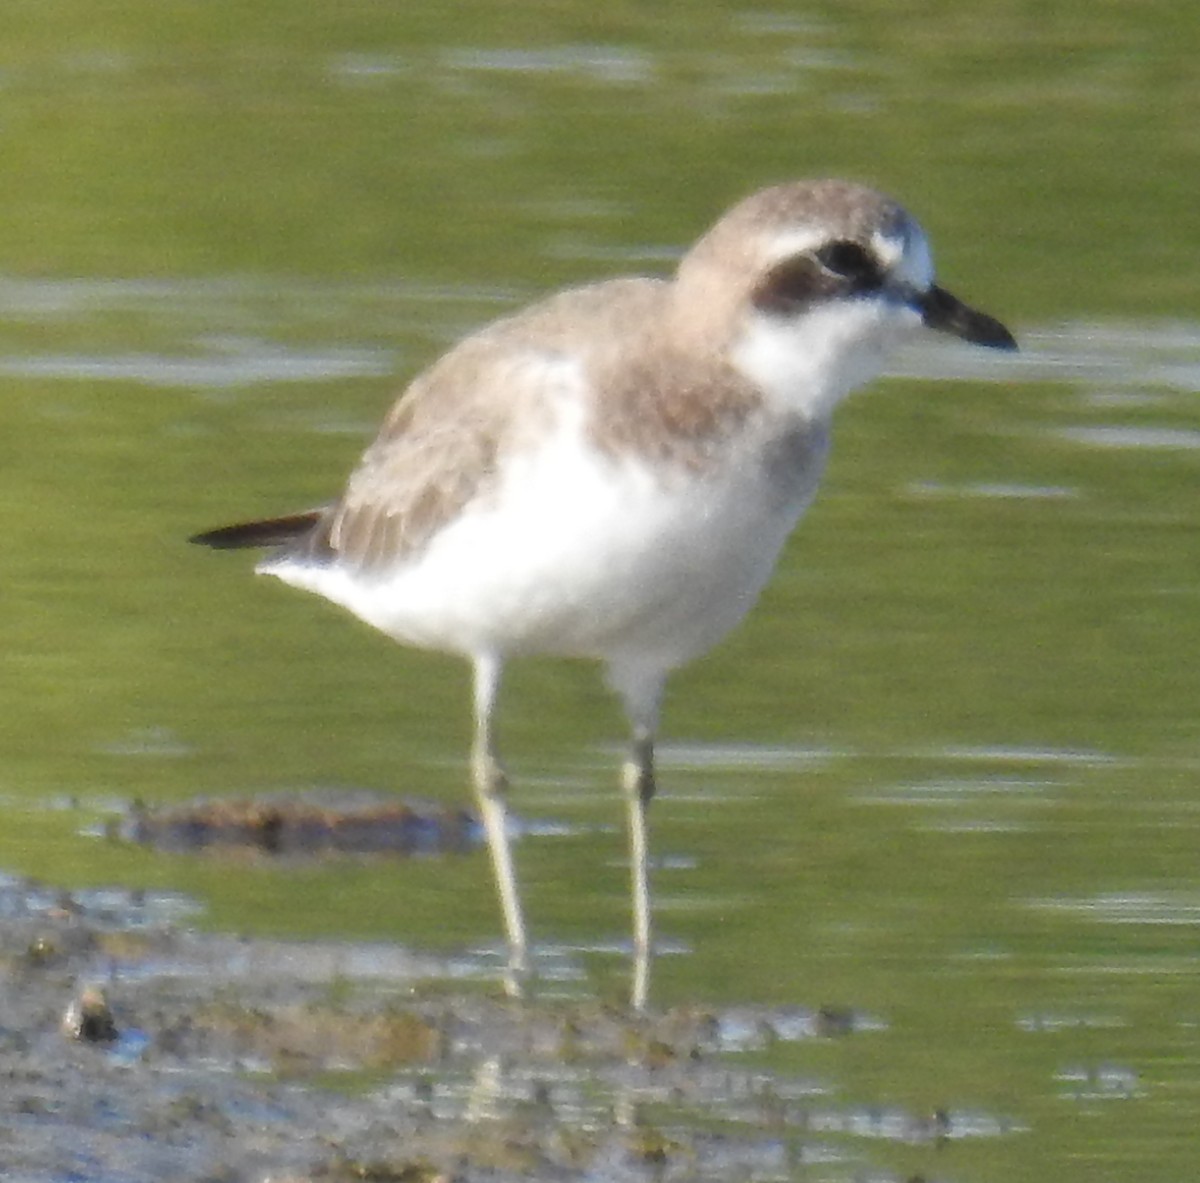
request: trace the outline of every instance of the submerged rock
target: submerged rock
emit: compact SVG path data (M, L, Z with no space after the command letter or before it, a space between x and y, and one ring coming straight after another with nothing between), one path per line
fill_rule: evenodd
M86 1042L100 1043L116 1041L119 1033L110 1008L102 992L97 987L85 987L68 1006L61 1019L60 1029L66 1037Z

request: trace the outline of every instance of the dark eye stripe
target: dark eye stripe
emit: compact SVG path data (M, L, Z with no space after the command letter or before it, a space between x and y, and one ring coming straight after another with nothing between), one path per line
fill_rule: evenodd
M755 289L752 298L754 305L762 311L777 314L788 314L796 312L828 294L828 278L810 255L801 255L783 261L771 269Z
M880 287L883 281L882 273L875 259L858 243L848 240L837 240L809 253L798 255L781 261L764 276L752 294L752 303L762 311L779 315L793 315L818 301L872 291Z

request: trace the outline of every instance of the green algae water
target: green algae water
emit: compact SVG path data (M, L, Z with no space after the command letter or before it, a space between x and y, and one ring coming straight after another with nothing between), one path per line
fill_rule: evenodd
M465 802L469 680L460 662L398 648L324 603L251 576L249 561L187 547L196 529L316 503L337 490L399 386L461 334L560 285L628 272L659 273L735 198L792 176L846 175L894 193L929 230L946 287L1010 324L1023 348L1011 359L920 341L839 413L827 479L756 612L731 640L671 681L652 837L660 938L654 995L660 1002L858 1007L882 1022L871 1035L759 1053L869 1109L990 1116L936 1148L874 1126L825 1133L858 1157L805 1164L803 1180L946 1178L972 1183L1187 1179L1193 1171L1200 1086L1200 507L1200 275L1195 197L1197 20L1178 5L782 5L435 5L124 4L111 9L45 0L8 5L0 47L4 213L0 221L0 512L5 540L0 869L74 886L114 883L186 892L203 904L205 926L232 932L377 939L437 949L496 943L501 929L485 856L291 865L158 854L89 835L122 803L346 787ZM575 957L598 996L623 992L629 909L616 772L623 723L592 668L547 661L513 667L500 719L518 814L533 824L515 848L534 940Z

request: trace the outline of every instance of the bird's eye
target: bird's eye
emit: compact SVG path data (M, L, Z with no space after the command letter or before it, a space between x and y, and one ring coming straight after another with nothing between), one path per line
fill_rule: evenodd
M855 242L846 240L839 240L828 244L814 253L817 260L826 271L841 278L852 280L862 284L878 281L878 269L874 259L862 246Z

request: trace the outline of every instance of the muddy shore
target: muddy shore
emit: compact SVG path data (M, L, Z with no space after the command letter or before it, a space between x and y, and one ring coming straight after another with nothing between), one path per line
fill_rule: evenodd
M546 998L520 1004L504 999L479 973L480 959L420 955L394 946L240 939L191 931L183 899L124 892L61 893L27 880L0 880L0 1163L6 1180L201 1181L390 1180L767 1179L803 1174L806 1162L844 1163L854 1179L899 1183L903 1177L867 1164L846 1133L930 1143L981 1132L966 1114L911 1115L836 1107L821 1083L746 1068L728 1055L784 1040L870 1037L871 1019L834 1009L679 1009L637 1017L588 999Z

